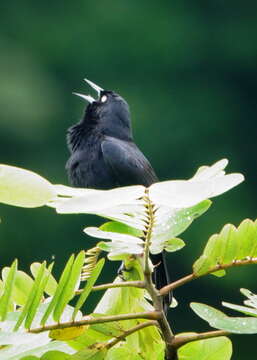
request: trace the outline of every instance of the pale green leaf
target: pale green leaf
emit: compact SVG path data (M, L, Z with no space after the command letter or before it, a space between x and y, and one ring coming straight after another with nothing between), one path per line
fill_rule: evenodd
M30 171L15 167L6 165L0 165L0 202L11 205L25 207L37 207L45 205L51 200L55 198L56 194L53 185L43 178L37 174Z
M191 303L190 305L194 312L200 317L204 320L208 322L214 328L228 331L232 333L245 334L253 334L257 333L257 318L249 317L230 317L226 315L222 312L214 308L204 304L196 303Z
M222 302L222 305L228 308L244 313L244 314L257 317L257 309L254 309L246 306L242 306L225 302Z
M226 337L218 337L209 339L190 342L178 349L178 360L230 360L232 355L232 345L230 340Z
M90 293L102 270L104 265L105 261L104 259L100 259L95 266L94 270L92 272L90 277L87 281L86 285L83 290L78 299L72 316L72 319L75 320L77 314L80 308L82 307Z

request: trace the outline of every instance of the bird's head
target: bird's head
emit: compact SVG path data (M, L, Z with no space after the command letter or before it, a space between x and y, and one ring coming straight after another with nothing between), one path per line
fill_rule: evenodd
M86 82L96 91L98 95L98 99L95 99L91 96L78 93L73 93L90 103L88 105L86 108L84 117L82 121L87 126L95 127L101 131L105 135L127 140L132 138L131 123L129 107L127 103L121 96L114 92L109 90L105 90L100 87L89 80L85 79Z

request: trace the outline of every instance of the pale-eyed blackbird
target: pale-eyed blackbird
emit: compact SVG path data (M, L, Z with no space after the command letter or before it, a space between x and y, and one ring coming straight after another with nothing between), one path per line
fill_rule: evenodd
M97 91L99 99L95 99L89 95L74 93L89 102L89 103L82 118L79 122L68 129L67 138L68 145L71 155L66 165L70 182L73 186L98 189L109 189L121 186L134 185L140 185L149 186L153 183L159 181L150 163L136 145L133 140L129 107L126 101L119 95L112 91L104 90L90 81L85 79L89 85ZM153 280L158 290L168 284L169 280L165 259L165 252L155 255L151 255L151 259L155 267L154 269ZM170 294L165 297L163 302L165 311L167 311L171 301L172 296Z

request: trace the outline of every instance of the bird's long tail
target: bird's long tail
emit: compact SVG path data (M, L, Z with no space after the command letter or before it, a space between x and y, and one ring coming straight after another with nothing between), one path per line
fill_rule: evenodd
M157 289L160 289L170 283L169 273L168 272L165 255L165 251L161 252L163 253L157 254L155 255L151 254L151 260L154 266L153 279L153 281ZM171 292L163 297L163 307L166 314L172 301L172 292Z

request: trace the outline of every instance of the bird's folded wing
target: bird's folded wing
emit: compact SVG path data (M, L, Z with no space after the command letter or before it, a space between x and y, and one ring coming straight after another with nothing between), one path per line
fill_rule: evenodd
M102 141L101 146L104 160L117 180L120 186L133 185L140 185L149 186L153 183L159 181L153 169L148 161L142 153L133 142L129 142L109 137Z

